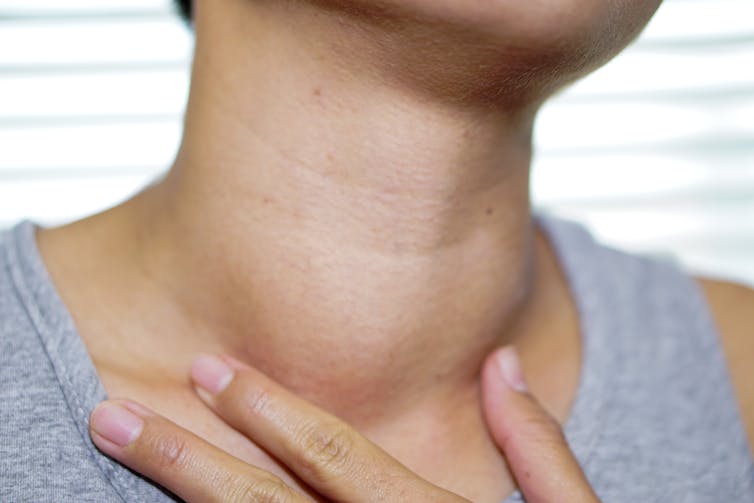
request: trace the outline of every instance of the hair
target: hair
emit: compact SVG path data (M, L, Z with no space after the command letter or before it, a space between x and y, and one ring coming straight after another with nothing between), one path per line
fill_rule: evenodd
M192 4L193 0L174 0L177 6L182 17L187 21L191 21L191 16Z

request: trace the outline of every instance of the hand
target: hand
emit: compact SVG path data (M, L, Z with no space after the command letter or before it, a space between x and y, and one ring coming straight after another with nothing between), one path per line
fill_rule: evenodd
M498 350L488 357L482 371L483 407L487 424L498 446L503 452L520 489L528 503L600 503L568 446L559 423L545 411L532 395L528 392L521 367L515 351L508 347Z
M396 501L457 503L465 500L422 479L345 423L291 393L256 370L230 358L201 357L192 368L192 378L201 397L220 417L274 456L321 496L333 501ZM262 501L267 502L295 502L312 501L309 497L295 491L274 475L249 465L133 401L107 401L97 407L90 418L90 433L94 443L105 453L167 488L189 503ZM489 358L483 371L484 403L493 436L504 451L528 503L551 502L598 502L569 450L557 425L523 388L523 380L513 351L505 348Z

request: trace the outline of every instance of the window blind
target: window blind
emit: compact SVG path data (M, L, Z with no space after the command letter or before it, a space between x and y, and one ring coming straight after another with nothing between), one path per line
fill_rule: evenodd
M652 23L633 46L602 69L557 96L542 111L535 130L537 149L533 173L533 200L539 209L583 221L600 239L630 250L675 255L692 270L754 283L754 3L750 0L666 0ZM0 228L27 217L49 225L70 220L118 203L168 168L179 142L193 39L168 0L0 0Z

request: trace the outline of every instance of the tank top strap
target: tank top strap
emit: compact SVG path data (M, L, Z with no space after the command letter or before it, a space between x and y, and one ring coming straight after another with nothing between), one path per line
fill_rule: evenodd
M604 501L733 501L716 496L707 500L688 498L690 488L701 491L723 488L722 494L733 494L746 488L754 496L754 467L712 314L699 284L671 259L630 254L599 243L582 225L539 213L534 219L548 238L558 258L578 310L582 339L582 371L577 394L564 430L574 452Z

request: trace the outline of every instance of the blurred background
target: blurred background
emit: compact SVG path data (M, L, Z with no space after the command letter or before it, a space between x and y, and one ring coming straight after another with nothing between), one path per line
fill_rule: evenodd
M557 97L544 109L537 124L533 195L537 208L583 222L602 240L628 250L675 257L695 272L754 284L754 0L667 0L647 30L633 46L607 66ZM177 16L171 0L0 0L0 229L27 217L43 224L63 223L116 204L165 171L170 164L179 142L192 45L191 33Z

